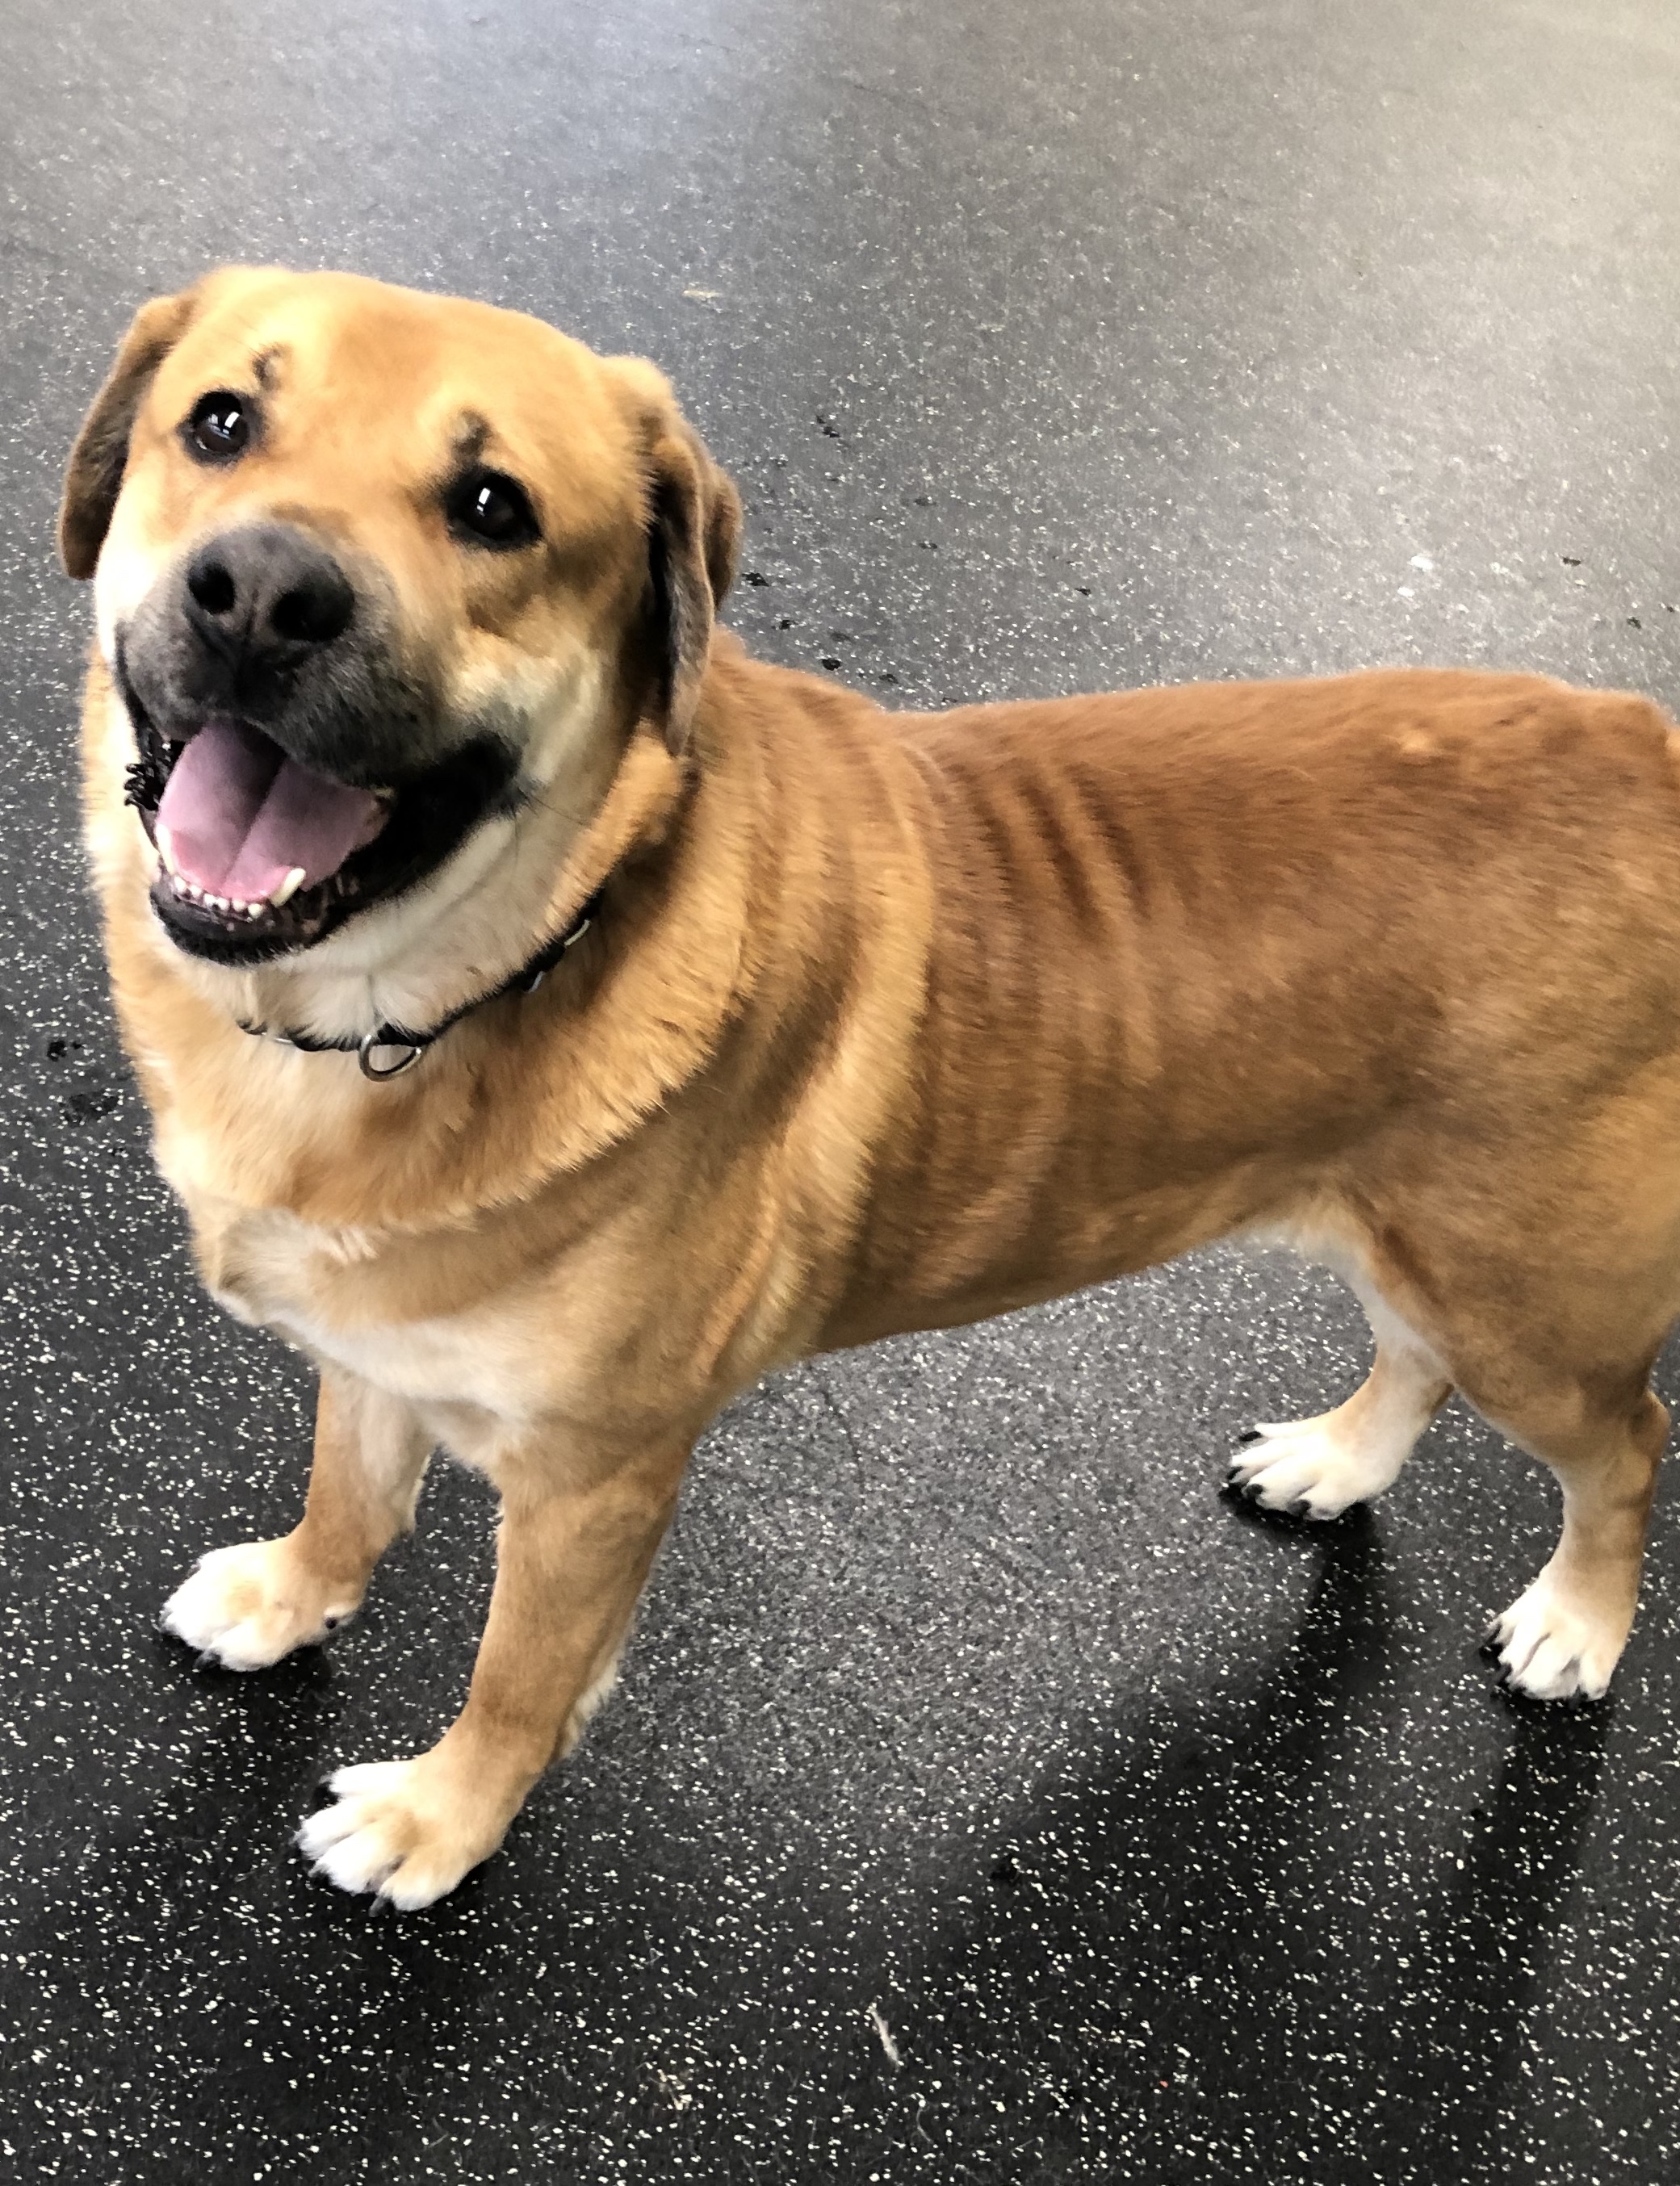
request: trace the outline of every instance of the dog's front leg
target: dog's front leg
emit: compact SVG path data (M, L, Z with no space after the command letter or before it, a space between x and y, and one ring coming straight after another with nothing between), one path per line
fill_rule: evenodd
M227 1668L248 1671L266 1667L300 1646L317 1643L356 1612L378 1559L399 1533L412 1528L415 1504L430 1451L430 1438L407 1404L346 1372L328 1366L322 1373L317 1404L313 1461L304 1517L292 1533L278 1539L239 1544L210 1552L170 1598L161 1612L164 1627Z
M517 1452L492 1467L503 1497L495 1591L465 1709L435 1747L412 1759L340 1768L329 1781L338 1802L305 1818L298 1843L322 1874L347 1891L372 1891L405 1909L432 1903L496 1849L532 1785L553 1760L569 1750L609 1685L642 1586L671 1516L692 1437L686 1435L630 1460L579 1451L570 1435L560 1464L551 1452Z

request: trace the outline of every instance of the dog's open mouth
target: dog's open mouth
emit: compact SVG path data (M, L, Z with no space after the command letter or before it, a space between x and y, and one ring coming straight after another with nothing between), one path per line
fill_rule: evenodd
M170 769L154 817L152 832L164 867L160 880L184 905L244 928L308 930L330 888L342 895L347 860L374 840L387 825L391 794L354 787L303 767L258 729L236 720L211 718L184 745Z
M160 869L150 892L154 906L174 940L188 952L230 965L250 963L312 946L351 916L423 881L490 816L515 811L522 801L516 749L503 737L482 727L442 759L389 788L361 787L302 765L252 722L216 714L180 733L163 731L138 700L119 657L119 683L135 732L137 757L128 775L128 796L160 855Z

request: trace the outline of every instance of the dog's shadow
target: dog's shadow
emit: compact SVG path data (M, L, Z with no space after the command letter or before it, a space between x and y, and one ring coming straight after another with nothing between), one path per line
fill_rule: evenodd
M1134 1729L1124 1753L994 1861L983 1923L967 1922L908 1982L907 2025L936 2011L1011 2120L1011 2137L1078 2163L1105 2147L1118 2176L1170 2181L1503 2178L1493 2137L1518 2071L1515 2037L1571 1881L1603 1761L1606 1712L1509 1711L1509 1743L1492 1791L1467 1813L1445 1813L1420 1853L1417 1829L1347 1793L1408 1760L1393 1743L1427 1736L1384 1703L1391 1678L1393 1617L1380 1534L1367 1516L1355 1513L1324 1536L1322 1566L1296 1637L1259 1690L1207 1712L1158 1710ZM1372 1741L1389 1743L1375 1771L1360 1765ZM947 2117L955 2145L969 2137L955 2115Z

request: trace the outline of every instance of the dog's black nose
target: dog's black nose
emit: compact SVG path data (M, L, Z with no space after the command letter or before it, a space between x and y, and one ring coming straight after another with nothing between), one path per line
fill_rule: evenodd
M206 647L232 663L278 667L333 642L349 627L354 614L356 593L333 554L300 529L278 523L248 526L211 539L196 549L185 570L184 613Z

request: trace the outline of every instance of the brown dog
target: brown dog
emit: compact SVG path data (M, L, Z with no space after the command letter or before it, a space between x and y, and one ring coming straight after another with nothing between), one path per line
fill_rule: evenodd
M465 1712L429 1753L342 1771L300 1842L334 1882L423 1905L482 1860L606 1690L697 1435L732 1393L800 1354L1021 1307L1243 1230L1289 1237L1353 1283L1377 1332L1370 1379L1336 1411L1252 1437L1232 1474L1263 1505L1324 1517L1382 1492L1455 1385L1563 1483L1559 1550L1494 1630L1511 1684L1545 1699L1603 1692L1628 1631L1666 1416L1648 1376L1680 1301L1680 783L1670 725L1648 703L1511 676L1398 673L893 716L831 683L754 664L712 624L735 563L738 502L648 364L596 357L529 318L343 277L230 270L141 311L71 457L61 528L67 568L96 582L99 641L85 705L87 820L122 1027L213 1294L307 1350L322 1369L313 1476L294 1533L210 1555L167 1605L171 1628L235 1668L267 1665L352 1615L439 1443L491 1477L504 1503L495 1594Z

